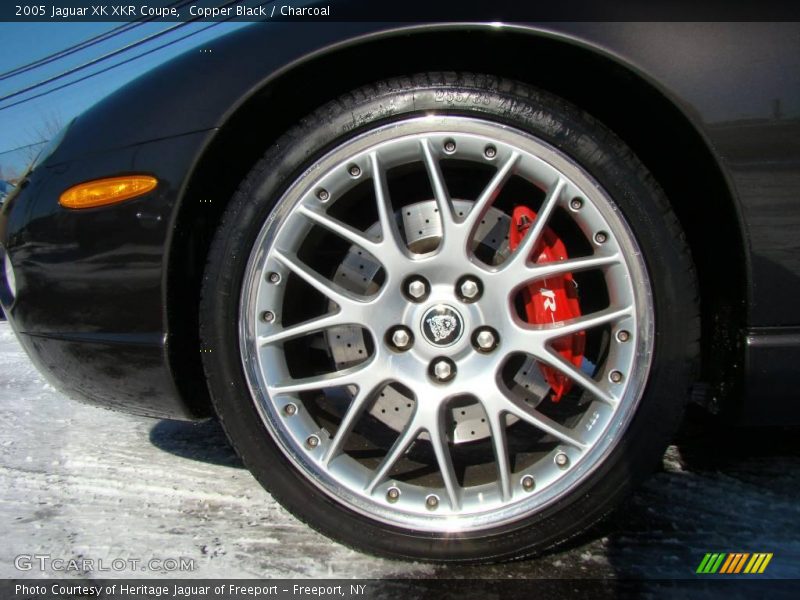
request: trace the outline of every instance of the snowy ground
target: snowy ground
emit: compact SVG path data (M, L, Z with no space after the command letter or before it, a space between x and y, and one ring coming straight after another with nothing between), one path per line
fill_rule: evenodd
M46 384L24 355L5 321L0 323L0 540L0 577L63 576L62 572L16 571L14 561L19 554L49 554L52 558L136 559L193 558L196 570L172 576L212 577L463 578L597 577L690 578L705 552L774 552L767 576L800 578L800 445L796 431L690 437L668 451L661 471L613 517L571 548L536 560L493 566L455 568L381 560L347 550L296 521L275 503L240 465L215 423L190 424L133 417L82 405L68 399ZM163 572L127 571L115 575L128 577L165 576ZM70 573L80 577L108 577L116 574ZM756 456L744 451L755 446Z

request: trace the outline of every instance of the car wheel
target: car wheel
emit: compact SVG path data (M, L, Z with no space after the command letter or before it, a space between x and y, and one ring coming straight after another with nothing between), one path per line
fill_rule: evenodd
M482 75L433 73L386 81L354 91L319 109L276 142L246 178L227 209L210 253L202 291L201 332L204 365L217 415L246 465L274 498L307 524L348 545L386 556L445 561L485 561L524 556L546 549L585 530L613 508L633 484L653 469L680 420L697 355L699 331L696 284L691 259L678 223L658 185L632 152L601 124L563 99L515 82Z

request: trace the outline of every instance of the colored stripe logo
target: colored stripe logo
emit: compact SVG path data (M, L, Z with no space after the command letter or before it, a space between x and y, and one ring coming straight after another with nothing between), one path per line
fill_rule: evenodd
M773 557L773 553L706 553L696 571L697 574L762 574Z

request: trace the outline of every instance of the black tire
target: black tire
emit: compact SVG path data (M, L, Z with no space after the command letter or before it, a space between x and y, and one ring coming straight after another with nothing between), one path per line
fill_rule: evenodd
M662 190L642 164L614 134L578 108L553 95L513 81L485 75L445 73L430 73L385 81L353 91L325 105L291 129L269 149L242 184L225 213L208 258L200 306L201 334L204 365L213 402L223 427L248 468L273 497L305 523L348 546L388 557L453 562L501 560L534 554L557 545L582 532L606 515L659 461L682 416L699 349L699 318L697 288L692 261L681 228ZM511 525L464 534L438 534L407 530L373 521L324 494L296 469L273 440L255 408L242 368L237 325L241 285L250 250L261 228L283 191L304 168L337 142L388 121L430 112L466 115L497 121L527 132L558 148L592 175L616 202L641 247L652 283L655 309L655 337L653 358L644 394L634 417L608 458L567 497Z

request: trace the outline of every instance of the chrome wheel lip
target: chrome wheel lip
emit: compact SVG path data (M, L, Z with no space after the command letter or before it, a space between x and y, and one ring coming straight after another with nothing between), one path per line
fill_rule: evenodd
M437 532L470 532L509 524L538 512L572 491L602 464L617 444L636 410L647 379L653 352L654 310L647 270L632 232L610 197L593 178L563 153L527 133L489 121L474 118L429 116L412 118L376 128L343 143L318 160L287 189L262 227L247 264L240 303L239 336L243 368L254 403L270 434L293 465L322 491L350 509L386 524L408 529ZM636 357L635 369L625 381L625 391L603 433L583 455L567 453L570 467L553 481L532 491L523 485L526 473L513 473L513 494L506 502L497 491L486 486L474 493L485 495L490 508L483 510L442 509L443 501L435 512L423 508L431 490L418 490L387 478L382 487L399 489L399 499L387 500L382 493L359 494L343 483L341 476L321 468L318 460L309 454L308 448L297 443L308 431L291 431L282 409L284 405L297 402L292 398L280 398L269 394L270 380L277 374L267 364L280 358L274 348L258 349L259 292L266 286L267 256L291 213L322 185L327 186L325 177L338 166L349 164L355 157L401 138L414 136L427 138L449 136L460 139L472 136L501 147L519 145L522 151L554 169L579 190L598 212L620 249L620 265L629 279L636 309L624 329L635 332L627 351ZM418 315L436 304L456 304L441 286L434 286L422 307L404 306L404 313ZM470 327L482 324L483 315L475 305L459 305L466 313ZM419 272L431 280L437 270L432 263L433 255L419 259ZM459 348L470 345L466 321L464 332L454 344ZM422 511L406 511L402 502L423 507ZM432 344L425 361L442 350ZM383 358L381 349L371 360L377 361ZM349 473L350 480L358 480L358 473ZM552 469L560 470L553 457ZM326 436L318 430L314 435Z

